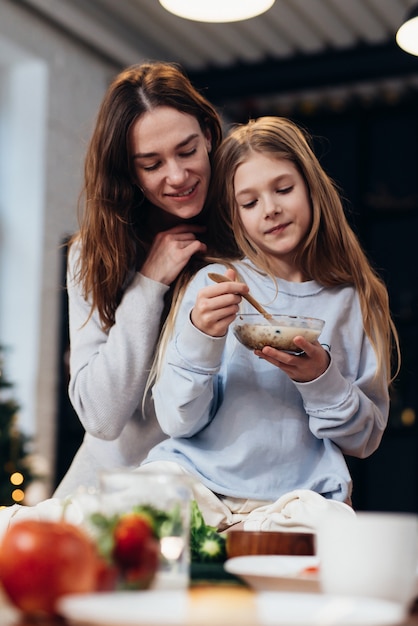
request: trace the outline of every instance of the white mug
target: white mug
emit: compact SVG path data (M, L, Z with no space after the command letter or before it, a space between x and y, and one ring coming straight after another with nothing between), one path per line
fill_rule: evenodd
M407 607L412 603L416 593L416 585L418 561L418 516L413 514L399 513L359 512L354 517L335 518L331 515L323 520L317 531L317 554L319 558L319 575L322 592L340 595L367 596L397 602Z

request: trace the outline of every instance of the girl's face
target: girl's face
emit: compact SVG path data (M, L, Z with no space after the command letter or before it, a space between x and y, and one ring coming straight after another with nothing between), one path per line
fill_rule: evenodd
M196 118L170 107L161 106L145 113L132 125L128 139L130 152L136 174L137 182L150 202L172 216L179 219L191 219L200 213L206 200L211 171L209 156L211 145L210 131L204 134Z
M310 199L305 181L294 164L288 160L271 155L252 152L245 162L238 166L234 179L234 192L240 218L249 240L253 242L263 251L272 258L272 264L282 278L297 281L304 280L294 262L294 253L311 228L312 214Z

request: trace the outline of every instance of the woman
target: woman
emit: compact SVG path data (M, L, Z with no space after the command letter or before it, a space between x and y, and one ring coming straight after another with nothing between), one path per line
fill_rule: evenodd
M70 468L54 495L61 498L73 493L79 487L96 487L100 469L138 466L150 448L164 437L150 407L145 418L142 405L145 387L155 347L176 280L181 275L187 280L187 266L199 264L199 257L211 249L212 243L205 227L208 215L205 205L211 174L211 156L218 146L222 135L220 118L211 104L196 90L178 67L170 64L156 62L130 67L117 76L105 95L88 149L85 164L84 207L79 230L70 243L68 279L70 341L70 399L86 432L83 442Z

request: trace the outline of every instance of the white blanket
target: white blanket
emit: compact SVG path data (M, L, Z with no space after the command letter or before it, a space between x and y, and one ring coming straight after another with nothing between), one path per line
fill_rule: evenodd
M278 530L315 532L324 516L333 515L341 516L356 515L351 507L343 503L327 499L311 490L295 490L283 496L273 503L265 506L258 506L245 515L229 514L228 522L233 524L242 521L244 530ZM63 519L77 525L82 523L90 513L97 509L97 494L77 494L76 496L62 500L55 498L45 500L34 506L24 506L16 504L6 508L0 509L0 539L10 524L24 519L55 520ZM202 497L202 492L198 500L206 520L212 516L208 523L218 522L225 519L225 505L211 493L207 503Z
M272 504L259 507L250 512L243 524L245 530L263 530L316 531L323 517L331 514L339 516L356 515L351 507L341 502L326 499L322 496L312 491L306 490L296 490L284 495Z

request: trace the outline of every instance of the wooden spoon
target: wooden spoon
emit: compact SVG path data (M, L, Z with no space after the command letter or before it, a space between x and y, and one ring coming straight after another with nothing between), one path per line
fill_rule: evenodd
M249 294L241 296L248 301L251 305L269 321L273 320L272 314L268 313L256 299L248 293ZM228 282L234 282L226 277L220 274L209 272L208 277L212 280L217 283Z

